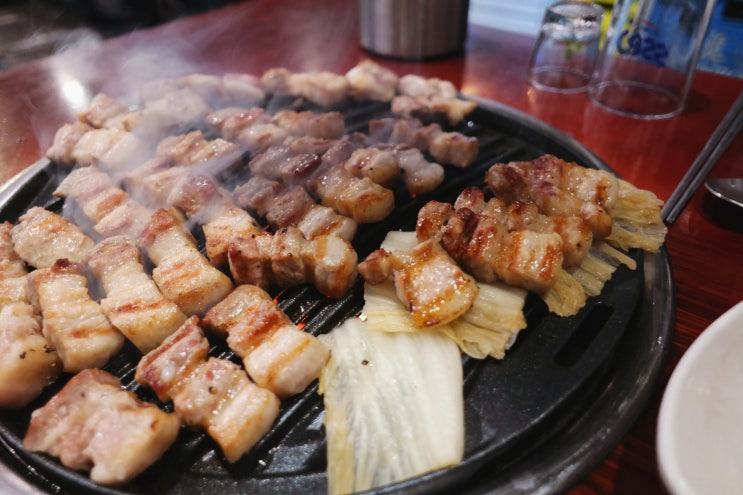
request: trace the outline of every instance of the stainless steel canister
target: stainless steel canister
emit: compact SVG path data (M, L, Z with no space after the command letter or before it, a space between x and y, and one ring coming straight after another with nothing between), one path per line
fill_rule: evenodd
M467 33L469 0L359 0L359 29L361 46L367 50L376 54L390 57L410 59L420 59L448 55L458 52L463 48Z

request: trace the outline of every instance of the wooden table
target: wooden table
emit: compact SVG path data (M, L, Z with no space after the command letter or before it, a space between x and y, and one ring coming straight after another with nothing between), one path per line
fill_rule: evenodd
M229 71L259 73L280 65L296 71L328 70L342 73L369 55L359 48L355 2L347 0L309 0L286 2L252 0L150 29L0 72L0 183L5 181L41 157L59 126L75 117L99 90L121 97L139 81L158 76L199 71L220 73ZM533 38L471 25L464 55L426 62L405 62L371 58L401 74L412 73L451 80L463 93L496 100L544 121L584 144L626 179L667 199L743 87L743 80L698 72L686 110L677 118L653 121L635 120L608 113L592 105L584 94L560 95L540 92L529 86L524 76ZM665 382L684 351L711 322L743 298L743 234L723 228L709 218L709 198L702 188L669 230L666 244L673 269L677 303L676 326L671 355L657 390L637 422L611 454L571 491L577 494L664 493L656 462L655 431L658 409ZM743 136L738 137L712 172L712 176L743 176Z

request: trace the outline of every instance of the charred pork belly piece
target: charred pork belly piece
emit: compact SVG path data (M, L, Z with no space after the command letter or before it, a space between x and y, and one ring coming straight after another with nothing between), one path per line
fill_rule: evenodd
M350 217L358 224L364 224L378 222L388 217L394 209L394 195L392 191L376 183L367 177L357 177L341 167L333 167L313 182L312 192L320 198L323 205L331 208L340 214Z
M49 342L42 334L40 314L31 303L31 297L25 265L13 249L10 234L12 224L5 222L0 225L0 407L22 407L39 395L43 388L50 384L56 379L62 368L58 355Z
M254 156L249 162L249 167L253 175L257 175L274 180L279 180L286 184L298 184L303 185L321 165L321 156L316 153L304 153L298 150L282 145L273 146Z
M129 238L124 236L115 236L103 240L95 246L88 261L88 266L103 286L107 296L100 301L101 309L117 329L123 333L143 354L157 347L168 336L180 327L187 318L177 305L164 297L151 277L146 273L139 250Z
M611 173L595 169L584 168L574 163L570 163L551 155L544 155L530 162L519 162L499 163L492 165L486 174L485 181L491 192L508 203L517 201L534 202L541 213L548 215L576 215L582 217L589 223L594 234L598 239L610 236L612 229L612 220L607 211L613 204L617 196L619 184L618 179Z
M317 113L309 111L282 110L271 116L261 108L246 109L231 107L218 110L209 114L206 119L207 125L216 131L225 139L234 141L253 154L262 152L272 147L280 144L290 137L330 139L337 139L343 136L346 131L344 118L342 114L338 112Z
M75 147L80 140L82 136L94 128L82 122L74 122L72 123L67 123L60 127L56 132L52 144L46 152L46 157L56 163L70 167L74 166L76 162L73 153Z
M159 459L175 441L181 424L177 417L139 399L134 394L123 389L118 379L106 371L95 369L87 369L73 376L61 391L54 396L42 407L33 412L28 430L23 440L23 446L30 451L43 452L60 459L63 465L79 471L89 471L92 481L106 485L120 485L133 479Z
M156 149L156 156L164 158L177 165L191 165L209 162L211 169L218 170L225 168L240 159L242 152L236 144L220 138L206 139L202 131L197 130L181 135L168 136L159 142Z
M207 356L209 345L200 327L198 317L191 317L158 347L144 356L138 364L135 379L140 383L152 389L162 401L172 400L176 415L187 425L203 428L217 443L229 462L236 462L269 431L279 413L280 401L272 392L253 383L238 365L230 361Z
M135 238L146 225L153 211L132 198L106 173L93 166L75 169L65 177L54 192L54 196L72 200L79 206L83 213L93 224L93 230L102 237L108 237L116 235L125 235Z
M42 312L42 333L53 345L62 361L64 372L75 372L88 368L102 367L114 355L120 350L124 342L124 337L111 323L103 312L100 306L89 294L85 272L82 264L60 259L48 268L37 269L29 274L33 300Z
M386 102L390 101L395 95L399 79L398 75L392 71L381 66L369 60L364 60L359 63L348 71L345 76L350 86L351 97L356 100L368 100Z
M428 328L447 323L464 314L472 305L479 291L478 285L472 276L464 272L439 244L432 240L425 240L410 250L389 252L381 248L371 253L357 268L368 284L378 284L392 277L398 299L408 308L413 325L417 328Z
M506 227L508 231L530 230L543 233L557 233L562 238L563 256L563 266L567 268L580 265L588 253L593 243L593 234L587 220L575 215L570 216L558 215L549 216L539 213L537 205L531 202L527 203L518 201L509 205L498 198L491 198L486 202L484 194L479 188L471 187L463 190L457 198L454 204L454 209L467 208L478 214L482 214L499 219Z
M139 99L145 103L161 99L169 93L186 88L197 93L210 107L221 107L238 104L249 105L256 105L262 103L266 96L260 85L260 79L250 74L236 73L227 73L221 76L198 73L194 73L177 78L153 80L142 84L139 89Z
M394 208L394 195L392 191L374 182L367 177L358 177L349 172L344 166L345 162L350 159L354 150L358 148L358 143L350 139L343 139L335 141L322 155L319 166L312 170L305 186L312 195L318 198L323 205L331 208L340 214L352 218L357 224L377 222L387 217Z
M457 132L445 132L439 124L435 123L424 125L420 120L412 118L397 119L393 118L371 120L369 124L370 135L374 138L394 144L404 144L416 147L431 154L436 161L445 165L451 165L462 168L469 166L476 158L479 150L477 137L469 137Z
M416 229L419 240L435 239L439 241L448 254L468 272L483 282L492 282L498 280L539 293L544 293L554 285L563 263L562 238L556 233L541 233L528 230L509 231L501 218L482 213L477 213L468 208L455 209L451 204L431 201L419 211Z
M185 87L164 94L159 98L145 102L144 107L131 113L126 125L131 131L144 139L151 141L160 137L185 132L193 129L194 123L200 123L212 109L197 92L190 88Z
M350 85L345 76L325 71L313 72L292 72L284 68L275 68L265 71L261 78L261 85L267 93L277 96L289 96L303 98L315 104L325 107L331 107L339 104L348 99L350 91Z
M222 76L222 85L223 93L226 97L227 101L230 105L240 105L244 106L261 104L265 99L265 93L261 87L261 83L260 78L254 75L245 73L227 73Z
M393 152L389 150L370 147L356 149L349 158L344 163L345 170L357 177L366 177L378 184L387 187L393 186L400 179L401 171L397 158Z
M213 266L198 249L196 241L186 229L176 212L171 209L159 209L152 216L147 226L138 239L140 245L145 249L148 256L155 266L152 272L152 277L165 297L176 303L187 316L202 314L233 289L233 285L229 277Z
M416 117L430 121L442 116L447 120L450 125L457 125L470 113L476 108L477 104L473 101L461 99L452 83L438 78L426 78L417 75L409 74L400 78L397 89L399 94L392 99L391 110L394 115L407 118Z
M273 234L265 233L252 236L234 239L230 245L229 256L230 271L236 284L254 284L266 289L274 285L280 287L290 287L310 282L324 295L334 298L339 298L346 294L356 280L357 274L356 268L357 256L349 242L335 236L321 235L308 240L297 227L286 227Z
M94 166L75 168L65 177L54 192L53 196L61 198L70 198L75 201L88 219L95 224L101 220L119 206L129 195L118 186L108 174Z
M196 122L201 122L204 117L211 109L199 93L188 87L183 86L179 87L171 86L168 91L164 91L146 100L141 108L129 108L121 102L101 92L95 96L87 110L80 114L80 121L100 129L116 129L133 133L142 139L149 141L165 135L190 130Z
M73 262L84 262L94 245L94 241L69 219L38 206L31 208L19 217L19 221L12 229L11 236L16 253L27 263L36 268L46 268L52 266L57 259L67 259Z
M281 146L272 147L250 160L249 166L253 175L280 182L289 187L296 185L302 186L310 195L319 200L322 205L331 208L340 215L351 218L355 223L368 223L375 222L387 217L394 207L394 195L392 191L376 183L367 177L355 175L344 166L345 162L350 159L354 150L358 147L358 142L344 138L339 140L321 141L296 140ZM242 197L246 197L246 189L256 189L252 185L245 188L239 186L235 192ZM322 156L316 153L303 153L309 147L322 152ZM268 209L253 207L258 211Z
M10 222L0 223L0 280L23 277L28 273L24 262L17 253L14 248L11 235L13 226Z
M217 267L226 266L230 242L235 238L251 236L262 231L262 228L249 213L236 205L228 192L221 189L209 175L192 171L186 167L174 167L145 178L143 182L145 194L157 205L176 207L190 219L201 224L205 239L206 254L212 264Z
M272 118L273 123L288 131L291 136L300 136L330 139L339 139L346 134L346 129L344 117L340 112L332 112L318 113L307 111L298 112L291 110L283 110L274 114Z
M242 358L247 372L257 384L270 390L280 397L287 397L303 391L312 381L318 377L329 357L329 349L319 339L297 328L264 290L254 285L240 285L223 300L212 308L204 318L204 326L208 329L227 335L227 343L233 351Z
M235 107L228 107L211 112L206 116L205 123L211 129L219 133L226 140L235 141L242 131L255 124L260 124L265 123L271 119L265 115L265 110L260 107L243 108Z
M315 201L303 187L297 186L288 187L280 182L272 180L259 176L254 176L245 183L235 188L233 192L233 198L238 205L256 212L260 217L265 217L269 224L276 229L287 227L297 227L308 240L321 235L333 235L349 241L354 237L358 225L353 219L339 214L330 208L316 203Z
M205 247L207 256L212 264L219 267L228 265L228 255L231 243L236 239L253 235L262 230L249 213L235 205L222 211L202 226L206 242Z
M391 149L398 162L398 165L403 173L403 177L406 188L411 195L417 195L432 191L442 183L444 178L444 169L440 164L433 162L428 162L422 152L416 148L403 145L398 145Z
M84 123L64 124L57 132L52 145L47 151L46 156L54 162L70 167L74 165L87 166L94 165L115 174L123 174L128 170L137 166L151 155L151 149L148 144L131 132L117 128L94 128Z
M119 128L129 131L132 129L126 129L123 122L124 118L131 110L124 104L118 100L104 93L100 93L93 97L89 106L86 110L79 115L80 121L96 128Z

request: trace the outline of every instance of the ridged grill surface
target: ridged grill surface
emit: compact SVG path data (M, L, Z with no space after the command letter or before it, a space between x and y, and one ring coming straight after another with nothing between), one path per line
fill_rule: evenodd
M563 318L549 314L539 298L528 296L526 308L527 326L503 361L462 359L465 372L466 458L461 465L380 490L386 493L429 493L450 491L485 467L491 472L502 469L547 441L551 434L570 424L591 399L622 334L631 322L643 282L641 254L631 253L639 262L635 272L620 267L599 297L590 299L578 316ZM268 435L247 455L233 465L226 463L212 441L203 432L183 430L177 441L161 460L128 486L107 489L89 482L86 475L68 470L47 456L27 453L19 446L32 412L64 385L61 379L29 406L19 411L0 411L0 436L4 444L3 459L46 490L58 493L259 494L326 493L322 399L314 386L283 403L280 417ZM596 157L575 142L538 122L500 106L483 103L456 131L479 138L480 152L477 161L466 170L448 168L443 185L433 193L412 198L401 188L395 190L397 208L390 218L379 224L361 226L353 242L361 260L380 244L387 231L395 229L413 230L418 209L430 199L453 201L465 186L482 186L484 172L495 161L530 160L546 152L591 167L606 167ZM328 332L347 318L358 314L363 304L361 281L341 300L327 300L313 288L305 286L274 293L285 312L295 322L302 322L306 331L316 334ZM0 220L14 221L31 205L41 205L59 213L63 205L50 196L60 180L58 169L50 163L22 180L22 187L0 205ZM140 354L130 345L106 366L130 389L146 400L157 402L153 394L132 380ZM376 104L343 109L349 131L364 132L370 119L389 116L389 106ZM247 166L234 166L220 177L227 182L245 180ZM224 343L210 337L213 355L238 361Z

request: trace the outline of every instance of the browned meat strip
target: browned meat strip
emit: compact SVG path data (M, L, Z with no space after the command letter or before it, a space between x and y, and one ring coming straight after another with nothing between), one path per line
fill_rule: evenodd
M227 334L228 345L243 359L248 374L261 386L270 389L280 397L286 397L301 392L318 376L329 357L329 350L319 339L297 328L264 290L252 285L240 285L222 301L211 309L204 319L204 325L211 330Z
M134 394L123 389L118 379L106 371L95 369L83 370L71 378L62 390L53 397L41 408L33 412L28 430L23 440L24 447L30 451L43 452L59 458L63 465L76 470L90 471L90 477L94 482L106 485L118 485L130 481L159 459L175 440L181 424L176 415L164 412L155 406L139 400Z
M96 301L92 299L88 291L86 275L81 264L61 259L48 268L37 269L29 274L30 283L33 291L33 300L41 310L43 324L42 329L44 335L53 345L62 361L64 372L76 372L88 368L102 367L114 355L119 352L124 342L124 337L109 321Z
M191 317L159 346L144 356L138 365L135 378L140 383L152 389L161 400L172 400L176 414L187 425L201 427L217 442L229 462L235 462L269 431L279 412L279 399L271 392L254 384L239 366L227 360L207 357L209 345L200 327L198 317Z

